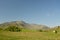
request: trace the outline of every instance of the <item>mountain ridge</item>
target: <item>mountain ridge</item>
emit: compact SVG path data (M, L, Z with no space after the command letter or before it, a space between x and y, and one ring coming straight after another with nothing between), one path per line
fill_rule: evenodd
M22 28L34 30L45 30L49 29L49 27L45 25L41 25L35 24L30 24L23 21L10 21L12 22L7 22L0 24L1 29L2 28L6 28L10 26L16 26Z

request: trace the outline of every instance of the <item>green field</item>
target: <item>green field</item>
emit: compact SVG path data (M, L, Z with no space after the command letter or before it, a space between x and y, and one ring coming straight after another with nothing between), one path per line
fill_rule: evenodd
M56 33L50 32L13 32L1 31L0 34L0 40L60 40L60 33L54 34Z

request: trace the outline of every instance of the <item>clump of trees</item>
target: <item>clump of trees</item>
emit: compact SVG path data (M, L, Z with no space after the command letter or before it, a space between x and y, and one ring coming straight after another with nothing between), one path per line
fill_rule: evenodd
M15 32L20 32L21 30L21 28L14 26L10 26L4 30Z
M40 29L39 32L48 32L48 30L44 30Z
M0 31L4 29L0 28Z
M44 31L40 29L39 32L43 32Z

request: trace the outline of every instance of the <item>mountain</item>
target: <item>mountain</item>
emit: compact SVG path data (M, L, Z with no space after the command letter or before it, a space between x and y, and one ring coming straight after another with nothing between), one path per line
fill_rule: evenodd
M23 21L10 21L12 22L7 22L0 24L0 28L6 29L7 28L11 26L15 26L21 28L33 30L41 30L39 29L44 30L50 29L49 28L49 27L45 25L41 25L35 24L30 24Z

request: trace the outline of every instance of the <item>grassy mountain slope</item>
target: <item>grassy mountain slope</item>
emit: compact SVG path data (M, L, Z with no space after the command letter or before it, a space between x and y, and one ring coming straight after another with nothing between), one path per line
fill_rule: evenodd
M50 28L44 25L40 25L34 24L29 24L23 21L11 21L13 22L8 22L0 24L0 28L6 29L7 28L11 26L15 26L20 28L33 30L41 30L39 29L44 30L48 29Z

